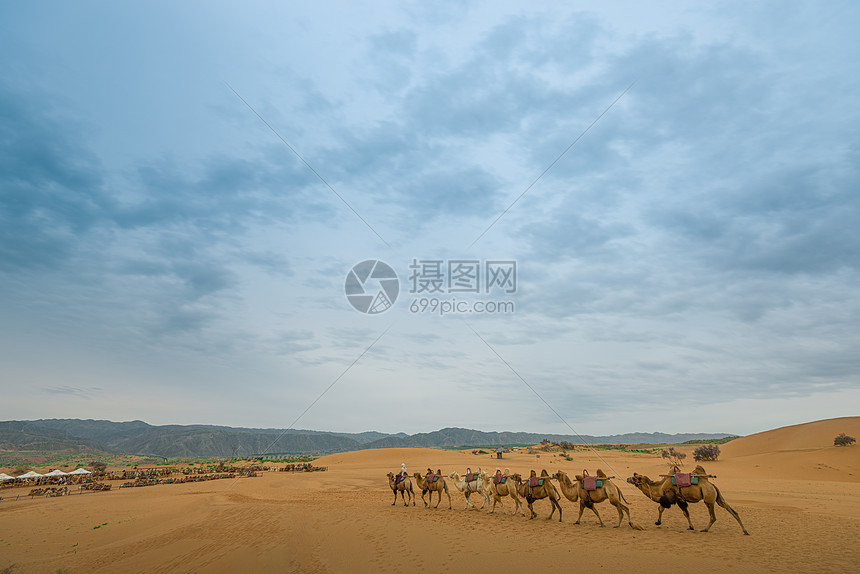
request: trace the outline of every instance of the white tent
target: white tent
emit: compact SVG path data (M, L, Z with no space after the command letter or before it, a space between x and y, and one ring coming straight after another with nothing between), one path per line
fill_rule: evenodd
M18 479L22 479L37 478L44 476L40 474L33 471L30 471L17 477Z
M8 475L4 473L0 473L0 481L14 480L14 477Z
M67 476L68 473L63 472L58 469L56 469L44 475L44 476L49 477Z
M79 468L69 473L66 474L70 475L76 475L91 474L91 472L83 468Z

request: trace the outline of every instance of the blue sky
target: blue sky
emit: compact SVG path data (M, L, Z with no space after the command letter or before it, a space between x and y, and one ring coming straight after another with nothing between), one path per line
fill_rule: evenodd
M285 428L336 379L337 383L299 420L297 427L342 431L423 432L447 426L549 432L569 430L495 354L502 356L578 433L653 431L751 432L815 419L858 414L860 403L860 224L860 44L854 40L860 9L854 2L693 4L612 2L600 8L578 3L452 3L440 8L417 3L319 3L315 5L176 3L44 2L0 7L0 386L0 419L74 417ZM511 300L515 313L448 316L410 312L409 265L412 260L517 260L518 292L500 297L461 295L460 301ZM356 312L344 296L344 279L355 262L382 259L398 272L402 290L392 309L374 316ZM599 121L477 242L472 242L599 117ZM256 112L343 198L348 207L257 117Z

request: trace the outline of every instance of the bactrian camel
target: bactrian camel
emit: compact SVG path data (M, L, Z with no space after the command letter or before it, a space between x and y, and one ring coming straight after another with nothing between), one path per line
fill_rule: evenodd
M396 505L397 496L399 492L400 494L405 506L409 506L404 493L408 494L409 499L415 507L415 497L411 480L408 476L404 476L399 483L395 483L396 477L394 473L390 472L388 474L389 485L394 493L394 501L392 505Z
M504 482L495 485L494 477L486 474L481 474L484 481L484 492L493 499L493 503L490 513L494 513L495 507L497 503L501 505L503 512L504 508L501 498L505 496L510 496L514 502L515 506L513 513L515 516L518 511L525 517L525 514L521 500L517 492L516 483L511 477L509 469L505 469L503 476L507 477ZM497 473L502 472L497 468Z
M629 509L625 503L627 502L618 486L609 480L602 470L598 468L597 477L603 481L603 486L598 487L594 490L589 491L584 489L581 482L584 477L576 475L573 482L564 471L560 470L551 476L558 481L563 495L572 502L579 502L579 514L575 524L579 524L585 507L591 509L600 521L600 527L605 527L595 505L606 500L618 510L618 523L615 528L620 527L624 514L626 513L629 526L637 531L644 529L631 521Z
M725 500L717 487L709 482L707 472L700 466L696 466L693 475L699 475L697 484L686 487L679 487L672 485L671 477L666 477L660 481L654 481L646 476L637 474L627 479L627 482L636 486L647 496L660 504L658 518L655 524L659 526L662 522L662 512L673 504L678 504L688 521L689 530L694 530L687 507L689 503L704 501L709 511L710 521L708 526L701 531L707 533L716 520L714 508L716 504L727 510L737 521L745 535L749 535L738 514Z
M441 501L441 497L443 490L449 501L449 509L452 509L451 499L444 476L439 476L438 481L428 483L424 477L419 473L414 473L414 477L417 485L422 491L422 501L424 501L425 507L429 507L432 501L433 492L437 492L439 497L436 506L433 508L438 508L438 506ZM426 492L429 492L430 504L424 498Z
M550 480L548 473L544 469L540 478L544 479L543 484L538 486L530 487L528 479L523 480L519 474L512 475L508 480L515 479L517 492L519 496L525 498L531 514L530 519L534 519L537 515L533 508L533 502L545 498L549 498L552 506L551 514L546 518L551 520L553 515L557 508L559 515L559 522L562 522L562 509L559 503L559 494Z
M449 476L454 482L455 487L464 494L466 501L466 507L463 509L474 508L474 505L470 502L469 498L472 493L478 493L483 499L480 509L483 509L485 505L489 508L489 497L484 491L483 486L484 482L482 476L487 476L483 473L481 473L479 468L479 472L473 473L474 480L470 482L466 482L465 477L461 477L457 472L452 472Z

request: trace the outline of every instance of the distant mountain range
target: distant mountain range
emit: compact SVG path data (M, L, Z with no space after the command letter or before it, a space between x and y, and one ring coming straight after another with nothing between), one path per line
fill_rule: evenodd
M0 450L78 451L168 457L245 457L269 453L310 454L326 454L374 448L419 447L494 447L502 445L536 444L545 439L555 442L565 441L582 445L582 439L591 444L677 444L692 440L714 439L735 436L730 434L687 433L677 434L653 433L632 433L608 436L574 436L517 432L485 432L471 429L447 428L432 432L409 435L403 433L389 434L372 431L360 433L339 433L322 431L242 428L205 425L175 425L153 426L142 421L116 422L101 420L59 419L44 419L32 421L0 421Z

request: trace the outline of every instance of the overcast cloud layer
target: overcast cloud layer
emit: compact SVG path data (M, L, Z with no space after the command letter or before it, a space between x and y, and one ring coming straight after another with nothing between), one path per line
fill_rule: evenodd
M860 414L860 106L859 4L852 2L767 3L719 2L700 7L618 2L597 10L586 5L452 4L445 9L401 3L236 6L51 2L0 7L0 383L0 419L77 418L288 427L334 380L338 381L298 422L297 427L342 431L423 432L448 426L564 433L571 430L514 374L513 369L580 434L641 431L745 433L822 418ZM412 260L517 260L517 293L457 297L463 301L511 300L515 313L450 316L410 312ZM353 309L343 291L348 270L367 258L387 261L401 278L398 301L386 312L368 316ZM599 121L478 241L470 245L599 116ZM343 197L348 207L260 120L255 111Z

